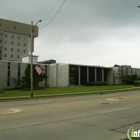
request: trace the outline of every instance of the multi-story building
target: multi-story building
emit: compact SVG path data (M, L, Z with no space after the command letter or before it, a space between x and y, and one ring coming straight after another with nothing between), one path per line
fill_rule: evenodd
M21 61L21 57L25 55L28 55L30 51L30 42L31 30L31 26L30 24L26 24L13 21L6 20L4 19L0 19L0 60L18 61ZM38 27L37 27L35 28L34 29L33 38L38 36Z

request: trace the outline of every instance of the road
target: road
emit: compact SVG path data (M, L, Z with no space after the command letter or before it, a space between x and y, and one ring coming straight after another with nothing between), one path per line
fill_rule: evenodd
M14 101L0 102L0 140L120 140L120 138L126 137L127 130L131 127L138 129L140 128L140 110L139 112L140 104L140 91L131 91L129 92L124 92L109 94L81 96L66 97L60 98L54 98L38 99L30 100Z

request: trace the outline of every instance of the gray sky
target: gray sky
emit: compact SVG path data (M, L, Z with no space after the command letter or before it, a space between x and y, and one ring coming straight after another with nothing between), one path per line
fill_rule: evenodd
M140 0L66 0L66 1L61 10L51 23L45 28L41 29L43 27L48 23L58 10L64 0L0 0L1 5L0 12L1 15L0 18L21 22L30 24L32 19L35 22L42 18L42 22L38 24L39 28L39 37L35 39L35 50L34 54L39 56L39 60L56 59L57 62L64 63L89 64L88 65L114 66L114 64L125 65L130 65L133 67L140 68L140 58L139 60L140 52L140 9L136 6L140 4Z

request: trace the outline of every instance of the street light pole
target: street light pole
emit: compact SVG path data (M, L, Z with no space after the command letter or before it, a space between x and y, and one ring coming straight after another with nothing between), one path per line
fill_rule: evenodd
M30 65L31 72L30 70L31 85L31 97L33 97L33 91L34 87L33 82L33 53L34 49L33 42L33 33L36 26L38 22L41 22L43 20L39 20L35 25L33 25L33 21L31 21L31 33L30 46L30 53L31 51L30 57L30 61L31 65L30 63L31 67Z

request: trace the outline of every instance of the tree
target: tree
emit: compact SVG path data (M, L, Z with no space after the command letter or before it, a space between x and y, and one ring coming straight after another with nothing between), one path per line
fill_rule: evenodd
M129 75L128 68L126 68L120 67L118 70L118 72L116 78L117 78L122 81L122 84L128 84L126 85L134 84L134 81L138 79L138 76L136 75Z
M25 70L24 74L25 74L22 78L22 88L30 88L31 86L30 70L30 64L28 64ZM33 83L34 87L37 87L39 82L43 81L44 79L48 78L46 74L42 72L39 76L35 69L35 66L37 65L33 65ZM42 70L43 72L43 69Z

